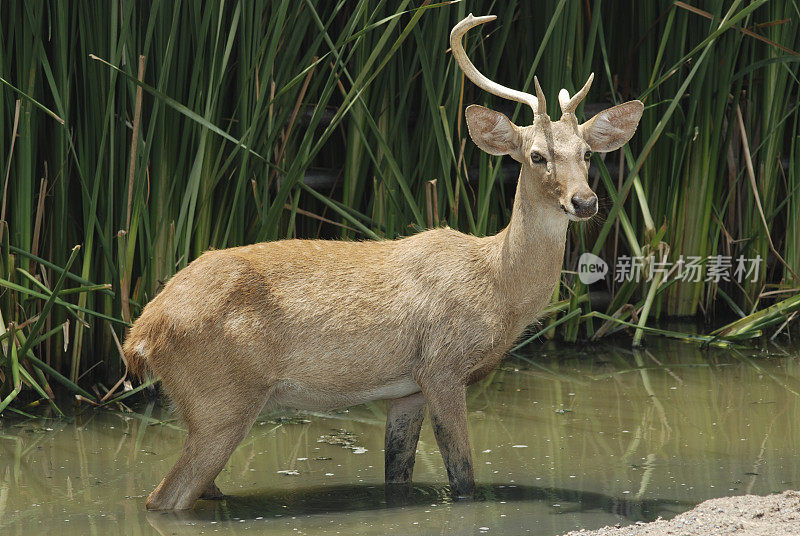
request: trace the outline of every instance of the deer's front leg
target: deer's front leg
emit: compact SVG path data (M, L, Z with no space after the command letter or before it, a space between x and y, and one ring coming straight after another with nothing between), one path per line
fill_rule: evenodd
M421 427L424 418L425 398L421 392L398 399L390 400L388 408L385 441L385 480L387 484L407 484L411 482L415 458L415 454Z
M467 420L466 399L465 395L466 387L462 384L432 381L427 386L422 386L436 439L447 471L452 493L460 497L468 497L472 495L474 490L474 477L468 433Z

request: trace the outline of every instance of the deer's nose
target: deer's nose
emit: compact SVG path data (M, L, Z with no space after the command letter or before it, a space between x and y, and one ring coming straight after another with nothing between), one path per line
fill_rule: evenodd
M593 192L588 194L575 194L571 200L577 217L584 218L588 218L593 216L597 213L598 205L598 201L597 197Z

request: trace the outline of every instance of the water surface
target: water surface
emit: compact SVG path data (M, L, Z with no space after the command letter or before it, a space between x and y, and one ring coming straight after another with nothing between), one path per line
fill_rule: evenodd
M79 408L72 419L0 419L0 533L7 535L48 534L234 534L238 533L301 534L559 534L568 530L670 517L707 498L744 493L762 494L800 488L800 352L774 347L742 351L702 350L687 344L654 340L648 351L637 352L606 346L575 347L535 346L527 358L510 358L488 379L467 392L477 488L475 500L455 502L449 497L443 465L429 425L423 426L411 493L386 493L383 482L384 403L375 403L329 413L299 413L261 416L216 482L229 497L222 502L200 501L193 510L178 514L146 513L143 502L177 458L184 435L181 423L155 403L135 406L136 413Z

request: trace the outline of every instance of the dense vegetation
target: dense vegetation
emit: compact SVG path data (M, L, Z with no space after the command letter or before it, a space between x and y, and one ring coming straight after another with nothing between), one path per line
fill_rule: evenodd
M637 344L646 330L717 344L782 328L800 306L800 102L800 8L797 1L703 1L702 10L682 2L576 1L421 3L372 0L329 2L52 2L19 0L0 3L0 163L3 175L0 324L4 355L0 364L0 408L23 390L45 398L55 380L89 401L110 396L108 386L125 372L115 341L163 282L206 249L291 237L392 238L442 224L480 235L497 232L508 220L517 169L511 161L485 155L468 140L462 111L475 102L504 111L520 124L530 123L531 111L488 95L465 80L448 51L449 29L469 12L500 17L467 37L467 51L485 74L504 84L532 92L534 72L543 84L552 116L558 117L557 89L577 90L593 70L597 76L584 108L587 117L603 105L640 97L646 106L638 133L624 151L593 159L592 184L601 197L601 218L571 227L563 280L540 335L575 341L630 329ZM651 327L657 317L669 315L735 315L741 319L706 337L669 333ZM677 281L678 271L653 270L653 279L613 281L616 258L637 257L643 273L696 255L702 275L697 282ZM608 260L613 273L592 287L594 301L574 274L578 256L588 250ZM760 269L741 283L733 276L737 257L765 259ZM730 258L732 277L705 280L712 256Z

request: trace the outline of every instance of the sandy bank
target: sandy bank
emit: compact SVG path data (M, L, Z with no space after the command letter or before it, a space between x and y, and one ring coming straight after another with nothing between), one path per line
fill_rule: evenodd
M767 536L800 535L800 492L791 490L780 494L761 496L750 495L718 498L705 501L693 509L668 520L659 519L650 523L639 522L633 525L621 527L605 527L595 531L583 530L571 532L564 536L659 536L663 535L678 536L717 536L728 535Z

